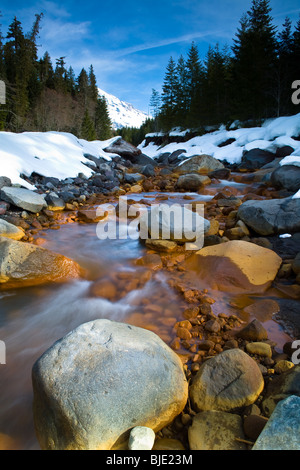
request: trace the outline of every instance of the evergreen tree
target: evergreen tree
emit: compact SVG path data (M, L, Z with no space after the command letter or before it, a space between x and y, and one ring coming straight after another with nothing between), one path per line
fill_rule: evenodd
M293 73L292 81L299 80L300 78L300 17L297 23L293 34L292 49Z
M106 100L104 96L99 96L96 107L95 112L95 127L96 139L101 140L105 140L109 139L112 135L112 124L110 119Z
M167 66L164 82L162 89L162 94L161 101L162 99L161 114L160 118L163 128L169 129L176 125L177 99L178 81L178 77L176 68L176 64L172 57L171 57Z
M54 86L57 91L64 93L67 91L66 83L65 76L66 78L65 57L63 56L57 59L56 60L56 66L54 74Z
M88 75L85 69L83 67L77 79L77 91L80 99L83 104L84 107L86 108L88 104L89 92L90 92L89 85L89 80Z
M265 118L273 115L276 104L271 92L270 91L270 82L273 76L276 60L276 47L275 28L272 24L272 19L270 15L271 10L268 0L252 0L252 4L251 8L241 20L241 26L238 30L233 48L234 56L234 65L233 69L236 100L236 116L240 119L256 119Z
M185 126L186 122L186 118L188 109L188 102L187 79L187 69L185 61L183 55L181 55L178 60L177 65L177 75L178 77L176 94L178 99L176 99L177 103L176 109L177 117L176 121L179 126Z
M87 109L86 108L82 122L81 129L81 138L90 141L96 140L96 136L95 127L93 122L89 114Z
M193 42L188 53L188 57L186 63L186 73L187 83L186 87L188 115L187 116L187 126L196 126L200 125L201 121L202 113L202 108L204 73L203 67L200 60L198 51L197 47L194 42Z
M90 65L88 79L89 92L89 96L92 101L96 103L98 98L98 90L96 78L93 67L93 65Z
M291 20L287 17L284 22L282 31L278 35L278 57L277 64L274 76L275 93L274 94L277 104L277 117L281 114L287 114L291 109L292 105L290 97L291 97L291 86L293 79L293 71L294 67L292 53L293 55L293 45L292 24Z
M53 89L55 85L54 82L54 72L50 56L48 52L46 51L43 57L39 61L39 66L38 71L39 69L38 78L39 80L42 85L42 88L46 88L45 87Z
M152 93L150 99L149 106L152 111L154 119L155 125L155 129L156 133L158 131L159 121L158 117L160 112L161 99L160 94L157 90L153 89L152 88Z

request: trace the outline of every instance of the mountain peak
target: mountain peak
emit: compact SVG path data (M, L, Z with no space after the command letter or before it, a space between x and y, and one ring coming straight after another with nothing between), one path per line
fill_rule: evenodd
M125 127L135 127L139 128L145 121L149 116L145 113L137 109L131 104L121 100L115 96L108 93L100 89L98 89L100 96L104 96L107 102L109 115L114 129L119 129Z

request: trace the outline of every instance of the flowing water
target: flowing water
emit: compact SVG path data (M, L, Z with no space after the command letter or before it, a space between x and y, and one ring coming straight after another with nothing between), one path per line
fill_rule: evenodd
M46 240L43 246L73 259L86 269L86 278L81 280L74 280L64 284L55 284L4 291L0 291L0 340L4 341L6 346L6 365L0 365L1 396L0 401L0 449L6 446L12 449L39 449L33 427L31 371L34 362L57 340L84 322L102 318L126 322L149 329L160 335L163 340L170 343L174 336L173 327L175 322L183 319L184 302L177 292L169 286L168 277L175 275L168 271L158 272L135 288L123 289L124 280L129 279L132 273L137 273L142 278L145 268L135 266L135 260L146 253L145 247L137 240L131 238L112 240L101 240L96 236L96 224L87 225L78 223L61 225L60 230L45 230L41 235ZM92 295L91 288L98 279L113 279L120 300L111 301ZM236 308L232 307L233 297L220 292L209 291L209 295L217 301L212 305L214 313L236 313ZM269 338L277 342L277 346L279 353L283 344L290 339L275 321L268 319L264 324L269 333ZM159 196L154 194L129 195L137 201L147 198L150 203ZM181 194L170 194L169 202L188 203ZM213 196L208 194L203 196L194 193L189 196L195 201L208 200ZM240 296L237 300L243 305L249 305L256 297ZM198 288L202 289L206 287L199 282ZM222 188L225 184L221 183L218 188ZM235 185L240 189L244 185ZM161 194L162 200L167 194ZM195 283L195 275L191 275ZM272 296L271 290L267 295Z

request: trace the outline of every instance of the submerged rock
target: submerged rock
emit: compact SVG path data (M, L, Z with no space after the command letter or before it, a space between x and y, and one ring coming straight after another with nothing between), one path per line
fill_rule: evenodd
M21 287L40 284L48 282L61 282L66 281L71 278L75 278L80 276L80 268L78 264L62 255L58 254L37 246L22 242L0 237L0 284L5 284L5 287Z
M187 400L188 387L181 362L177 355L154 333L137 327L107 320L96 320L80 326L53 345L33 366L34 414L36 433L42 449L94 449L105 450L126 439L131 428L138 426L150 427L155 433L171 422L183 409Z

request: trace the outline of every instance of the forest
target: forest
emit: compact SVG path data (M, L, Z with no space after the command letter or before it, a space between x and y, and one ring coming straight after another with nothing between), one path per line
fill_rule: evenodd
M93 65L90 66L87 72L83 67L77 78L72 67L66 68L65 56L57 58L54 66L48 51L39 59L38 54L38 37L43 14L36 14L31 31L24 33L21 22L15 17L9 27L6 36L0 31L0 79L6 83L6 104L0 106L0 129L13 132L34 131L60 131L69 132L87 140L105 140L112 136L112 131L106 101L104 97L99 96Z

